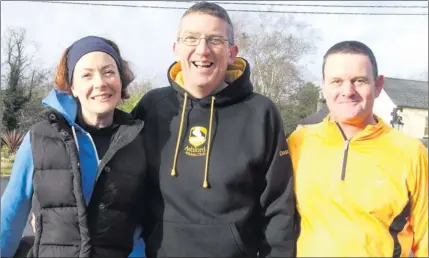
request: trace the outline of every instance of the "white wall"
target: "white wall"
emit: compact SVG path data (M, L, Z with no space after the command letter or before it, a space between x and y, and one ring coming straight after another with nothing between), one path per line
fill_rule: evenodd
M391 113L396 106L387 94L383 89L379 96L375 101L374 106L374 112L375 114L383 119L385 123L390 125L390 121L392 120L392 116Z
M426 120L425 120L428 115L428 110L420 109L407 108L403 108L402 112L398 110L397 114L402 117L403 128L399 129L406 134L420 139L424 137L424 131ZM374 107L374 113L380 117L389 125L392 118L391 113L396 106L390 98L383 89L379 97L375 100Z
M407 134L414 137L420 138L420 139L424 137L424 130L426 123L426 119L428 116L428 110L417 109L407 108L403 108L403 109L402 113L398 112L402 117L402 122L404 123L403 127L401 131L402 131Z

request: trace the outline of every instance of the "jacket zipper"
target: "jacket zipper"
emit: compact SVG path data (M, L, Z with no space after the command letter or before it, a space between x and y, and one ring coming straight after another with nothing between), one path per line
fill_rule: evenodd
M349 140L345 140L343 156L342 168L341 175L341 180L344 181L345 179L346 169L347 165L347 161L349 145L350 141Z
M347 165L347 161L348 155L349 146L351 139L347 139L347 138L344 132L341 127L338 123L336 123L342 135L345 142L344 143L343 159L342 163L341 176L341 180L344 181L345 179Z

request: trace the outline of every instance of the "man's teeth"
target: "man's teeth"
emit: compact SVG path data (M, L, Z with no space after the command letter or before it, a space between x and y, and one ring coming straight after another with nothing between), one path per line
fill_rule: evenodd
M212 66L213 63L209 62L193 62L195 66L200 67L208 68Z

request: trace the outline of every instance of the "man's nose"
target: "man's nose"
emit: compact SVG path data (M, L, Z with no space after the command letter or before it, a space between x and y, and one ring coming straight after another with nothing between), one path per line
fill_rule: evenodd
M199 44L196 46L196 50L195 50L197 54L204 56L209 54L210 53L210 49L206 38L200 38Z
M355 85L350 81L344 81L344 82L341 88L341 94L344 96L349 97L355 95L356 91L355 89Z

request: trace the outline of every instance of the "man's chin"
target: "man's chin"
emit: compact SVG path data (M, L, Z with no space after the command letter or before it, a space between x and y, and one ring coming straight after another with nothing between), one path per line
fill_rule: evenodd
M360 112L356 110L342 110L339 112L331 112L333 118L335 118L335 120L339 122L343 122L350 121L359 120L360 118L363 114Z
M206 79L208 80L203 80L197 81L193 84L198 88L203 89L210 89L214 87L215 87L213 82L214 81L209 78Z
M367 120L365 115L362 113L358 113L354 114L345 114L337 116L335 120L340 123L349 125L354 126L358 126L358 127L362 126L365 122Z

